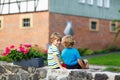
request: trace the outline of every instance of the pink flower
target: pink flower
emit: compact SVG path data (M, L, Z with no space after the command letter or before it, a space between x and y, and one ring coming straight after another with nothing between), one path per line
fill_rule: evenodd
M18 50L20 52L24 52L24 47L19 47Z
M7 56L10 52L10 49L7 47L6 46L5 52L2 53L3 56Z
M24 49L24 54L28 54L29 50L27 48L25 51Z
M6 56L9 55L5 52L1 54L4 56Z
M5 48L5 50L2 54L2 56L6 56L13 60L21 60L25 58L26 59L37 57L39 57L43 56L39 54L46 53L42 55L44 55L47 53L47 50L40 48L37 44L34 46L33 46L30 44L20 44L16 49L15 45L10 45L10 46ZM36 54L34 54L35 51Z
M24 44L24 46L28 48L31 47L31 44Z
M9 54L10 52L10 50L7 46L5 50L6 54Z
M12 45L11 44L10 49L12 49L16 46Z
M47 50L46 49L44 50L43 48L43 52L46 54L47 54Z

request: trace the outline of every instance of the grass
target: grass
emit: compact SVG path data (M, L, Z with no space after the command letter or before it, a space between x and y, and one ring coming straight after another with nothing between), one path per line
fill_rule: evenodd
M112 66L119 66L120 68L120 53L116 54L117 53L113 54L108 54L101 56L99 56L91 58L88 59L89 63L90 64L99 65Z
M105 71L118 72L120 72L120 67L119 69L120 65L120 53L115 54L117 53L113 54L115 53L111 54L107 54L102 56L99 56L91 58L88 59L90 65L91 64L96 65L100 65L109 66L105 69L103 70ZM111 68L111 66L112 66L112 67ZM116 66L117 66L117 67L116 68Z
M110 67L107 68L103 70L106 71L116 72L120 72L120 68Z

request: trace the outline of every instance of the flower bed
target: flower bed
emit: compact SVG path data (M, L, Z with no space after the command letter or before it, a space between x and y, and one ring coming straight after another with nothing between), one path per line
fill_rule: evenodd
M4 53L3 51L2 55L11 59L15 62L26 61L33 58L41 58L46 59L47 57L46 51L38 46L39 45L33 45L33 46L30 44L20 44L19 47L15 47L14 45L9 46L11 47L6 47Z

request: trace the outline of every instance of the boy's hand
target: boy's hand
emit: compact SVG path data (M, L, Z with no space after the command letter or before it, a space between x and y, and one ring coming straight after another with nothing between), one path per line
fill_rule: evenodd
M67 69L65 67L61 66L60 65L60 69Z
M83 69L87 68L86 67L80 59L78 59L78 63L81 67Z
M54 55L54 59L55 59L57 63L60 68L60 69L64 69L66 68L62 66L57 55Z

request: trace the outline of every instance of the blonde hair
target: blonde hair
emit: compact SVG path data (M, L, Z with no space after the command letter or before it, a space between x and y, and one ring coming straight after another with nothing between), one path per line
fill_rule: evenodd
M62 39L62 42L63 46L69 48L73 47L74 43L73 37L69 35L66 36L65 35Z
M59 39L61 40L61 36L60 33L56 32L55 32L51 34L50 39L51 44L54 40Z

